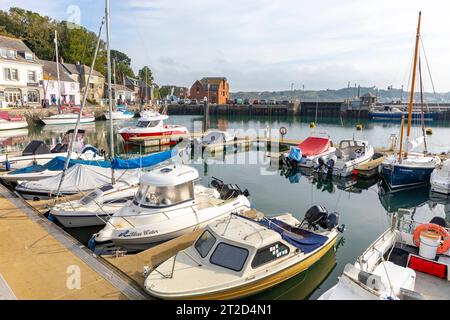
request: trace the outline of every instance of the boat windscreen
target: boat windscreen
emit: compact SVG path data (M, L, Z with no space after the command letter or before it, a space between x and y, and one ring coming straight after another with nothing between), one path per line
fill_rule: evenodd
M216 239L210 232L206 230L198 239L195 243L194 247L200 255L203 258L207 256L211 249L214 245L216 241Z
M136 127L143 128L150 127L154 127L158 125L159 121L138 121L137 125L136 126Z
M91 203L96 199L98 199L103 193L104 192L100 189L96 189L80 199L80 203L83 205L86 205Z
M141 207L150 207L148 208L157 207L162 207L171 206L176 204L194 199L194 190L192 181L188 181L188 182L174 186L156 186L152 185L146 186L141 186L136 195L134 202L136 204L140 204Z
M215 249L210 258L210 263L219 266L238 272L241 271L247 259L249 252L247 249L239 247L222 242L217 245Z

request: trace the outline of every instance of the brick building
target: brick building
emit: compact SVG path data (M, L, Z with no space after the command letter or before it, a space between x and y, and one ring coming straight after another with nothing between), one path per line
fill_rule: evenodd
M203 101L204 97L208 98L209 103L225 104L229 98L229 85L225 77L206 77L199 80L195 81L190 90L190 99L196 99L199 101Z

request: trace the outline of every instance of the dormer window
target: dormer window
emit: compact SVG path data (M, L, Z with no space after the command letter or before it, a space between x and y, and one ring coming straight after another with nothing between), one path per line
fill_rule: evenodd
M25 52L25 59L28 60L33 60L33 54L30 52Z
M17 52L14 50L12 50L8 49L7 52L7 57L10 58L16 58L17 56Z
M2 48L1 50L0 48L0 56L4 58L7 58L7 50Z

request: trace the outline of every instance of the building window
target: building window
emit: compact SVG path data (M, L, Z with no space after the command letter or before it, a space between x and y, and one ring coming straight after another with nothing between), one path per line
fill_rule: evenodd
M48 88L52 90L56 89L55 88L55 83L53 81L49 81L48 84Z
M39 94L40 93L36 90L30 90L32 91L28 91L28 102L35 103L36 101L36 103L40 101Z
M70 83L70 88L71 90L75 90L75 83L73 82Z
M34 71L28 71L28 81L31 82L36 82L36 72Z
M8 90L10 91L5 91L4 96L5 94L5 101L10 104L15 103L17 102L15 101L21 101L21 95L20 91L16 90Z
M0 49L0 56L6 58L7 56L7 50L5 49Z
M74 103L75 103L75 95L69 95L69 102Z
M28 60L33 60L33 54L29 52L25 52L25 59Z
M90 83L89 86L91 89L94 89L94 83Z
M18 71L17 69L5 68L4 71L4 76L5 80L10 80L18 81Z
M16 54L17 54L15 50L7 50L7 57L10 58L16 58Z

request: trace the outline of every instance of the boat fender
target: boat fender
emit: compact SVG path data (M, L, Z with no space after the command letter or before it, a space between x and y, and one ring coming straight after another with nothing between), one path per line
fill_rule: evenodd
M338 225L339 217L340 216L336 213L330 213L325 221L325 222L322 227L324 227L324 229L332 230L334 228Z
M9 161L7 159L5 162L5 169L6 171L10 171L11 169L11 165Z
M340 233L344 233L345 229L345 224L341 224L341 225L337 227L337 229Z
M47 217L48 220L52 222L55 222L55 217L51 214L49 213Z
M96 245L95 234L89 239L88 244L88 248L92 251L94 252L95 250Z
M433 223L425 223L427 224L422 224L420 225L414 230L413 239L414 244L418 247L420 247L420 236L423 231L430 231L439 234L442 238L442 240L440 244L437 249L437 253L439 254L443 254L447 252L450 248L450 235L448 231L443 227L437 224Z

